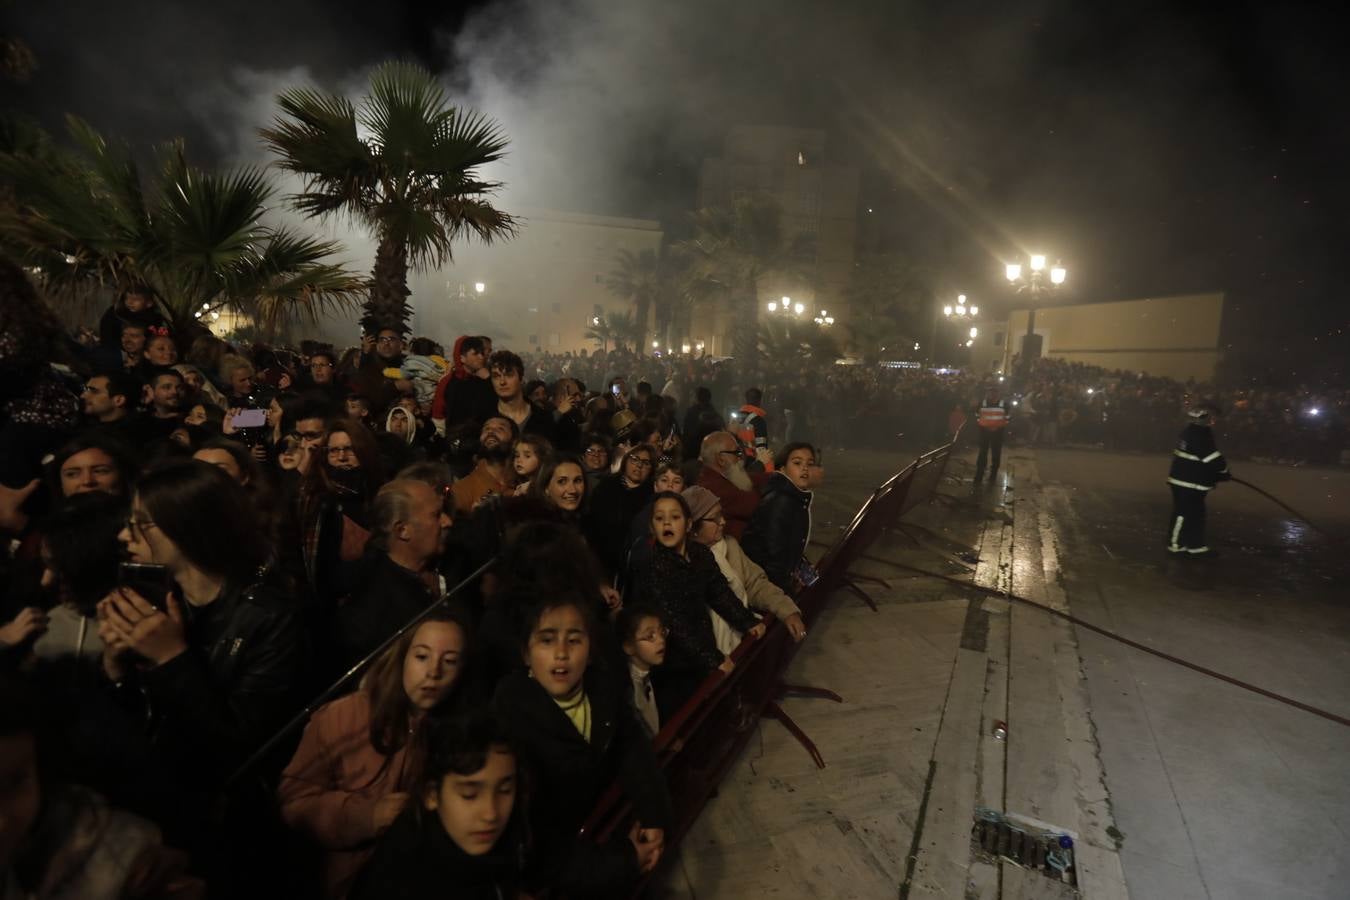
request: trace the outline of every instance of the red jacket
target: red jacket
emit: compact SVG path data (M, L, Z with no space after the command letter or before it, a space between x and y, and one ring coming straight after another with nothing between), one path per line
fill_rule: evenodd
M760 498L759 490L743 491L719 472L705 465L700 473L696 484L709 490L719 498L726 521L726 533L740 541L755 510L759 506ZM757 489L767 478L769 473L757 474L750 476Z

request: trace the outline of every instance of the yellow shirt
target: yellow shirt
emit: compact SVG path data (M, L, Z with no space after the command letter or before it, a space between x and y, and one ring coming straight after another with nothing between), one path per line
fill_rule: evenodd
M576 728L586 742L589 743L591 739L591 706L588 697L583 689L576 697L570 700L555 700L555 702Z

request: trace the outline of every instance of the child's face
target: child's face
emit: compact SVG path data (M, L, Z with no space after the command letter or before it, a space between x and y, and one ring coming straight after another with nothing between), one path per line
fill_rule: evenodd
M654 483L655 492L682 492L684 488L684 480L682 476L678 471L672 470L664 470L656 479Z
M346 402L346 409L348 417L357 418L365 418L368 413L365 401L348 399Z
M624 643L625 653L639 664L642 668L649 669L663 664L665 658L667 631L658 617L648 616L639 621L633 640Z
M518 443L514 450L513 461L513 468L517 475L523 478L531 476L538 470L540 463L535 447L526 443Z
M459 675L464 642L464 632L456 623L431 621L419 625L404 661L403 672L404 689L414 708L424 712L432 709L441 703L450 692Z
M669 549L683 550L689 524L680 504L672 499L667 498L656 501L652 514L651 529L655 539L660 545Z
M813 468L815 464L815 455L810 449L793 450L789 456L783 468L784 475L796 486L802 490L810 489Z
M516 757L505 746L494 746L488 754L483 768L471 774L448 773L439 784L429 787L423 799L425 809L436 813L446 833L459 848L470 856L482 856L491 850L508 825L514 805L516 792Z
M533 678L555 699L570 697L582 683L589 656L590 640L582 614L576 607L568 605L547 610L540 618L531 634L528 645L527 661Z
M205 424L207 420L205 407L199 404L193 406L185 418L185 424L192 425L201 425Z

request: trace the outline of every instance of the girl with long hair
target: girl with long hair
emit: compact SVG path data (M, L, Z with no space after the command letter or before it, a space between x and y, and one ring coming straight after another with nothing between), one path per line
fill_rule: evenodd
M278 792L283 821L309 837L324 851L323 871L324 897L345 897L355 875L373 852L374 844L400 814L421 783L428 718L450 706L466 662L467 628L459 615L443 607L408 632L372 665L359 690L319 708L311 719L292 760L283 773Z

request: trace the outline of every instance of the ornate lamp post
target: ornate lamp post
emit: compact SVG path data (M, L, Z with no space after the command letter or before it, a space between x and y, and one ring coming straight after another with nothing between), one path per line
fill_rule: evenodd
M1019 262L1005 264L1005 276L1016 293L1028 295L1030 299L1028 310L1028 326L1022 349L1022 365L1028 372L1033 361L1041 356L1041 342L1035 331L1035 314L1044 294L1057 290L1067 279L1067 269L1058 263L1048 268L1046 254L1030 254L1026 268Z

